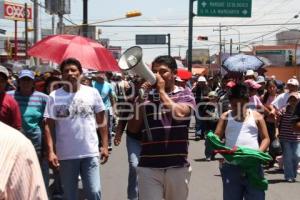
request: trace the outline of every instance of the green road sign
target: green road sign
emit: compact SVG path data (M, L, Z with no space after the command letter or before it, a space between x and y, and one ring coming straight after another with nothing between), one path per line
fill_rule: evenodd
M198 0L198 12L197 16L216 17L214 16L223 17L251 17L252 4L252 0Z

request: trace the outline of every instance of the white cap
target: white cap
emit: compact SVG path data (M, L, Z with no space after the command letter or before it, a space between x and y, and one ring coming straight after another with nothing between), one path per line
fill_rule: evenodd
M256 82L257 83L261 84L259 83L265 83L265 78L262 76L258 76Z
M177 75L175 80L179 82L183 82L183 80L178 76Z
M247 70L245 76L252 76L256 77L258 74L252 70Z
M218 96L217 92L213 91L212 91L208 93L208 97L218 97Z
M198 80L196 81L201 82L207 82L206 78L203 76L199 76Z
M116 74L115 72L115 76L118 77L122 77L122 73L117 72Z
M8 71L5 67L0 65L0 73L4 74L7 78L9 76L9 72Z
M293 79L289 79L287 82L287 84L297 86L299 86L299 83L297 79L291 78Z

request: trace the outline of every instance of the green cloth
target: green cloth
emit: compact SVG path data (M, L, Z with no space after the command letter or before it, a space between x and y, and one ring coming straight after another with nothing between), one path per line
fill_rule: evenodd
M225 159L230 164L239 166L249 179L249 183L254 187L260 189L267 190L268 186L268 180L261 176L258 170L260 165L268 163L273 158L269 154L256 150L244 147L236 147L232 149L224 145L220 140L218 136L211 132L209 132L207 136L208 142L211 147L216 153L220 153Z

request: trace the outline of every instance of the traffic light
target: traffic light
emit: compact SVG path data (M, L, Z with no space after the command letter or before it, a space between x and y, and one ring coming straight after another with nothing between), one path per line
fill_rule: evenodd
M208 40L208 37L206 36L198 36L197 39L200 40Z

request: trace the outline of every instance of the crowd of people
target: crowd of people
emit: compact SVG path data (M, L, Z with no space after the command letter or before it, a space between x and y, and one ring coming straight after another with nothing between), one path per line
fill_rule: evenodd
M82 181L84 192L87 199L101 199L100 163L106 163L112 150L121 144L125 132L129 168L127 194L127 199L156 200L160 199L171 200L186 200L189 192L188 186L192 171L188 158L189 130L191 118L195 118L195 141L205 140L205 155L207 162L216 158L207 140L207 134L212 131L229 147L241 146L264 152L268 151L272 158L268 165L257 167L263 177L263 167L268 168L277 165L283 169L284 179L292 184L296 180L300 158L300 102L299 83L296 77L292 77L285 83L273 77L267 77L250 70L241 75L193 76L187 80L177 76L177 65L175 59L169 56L158 56L152 63L152 70L156 78L156 84L153 86L141 77L128 74L107 72L85 71L78 60L71 58L64 60L57 70L38 76L28 69L23 69L17 74L0 65L0 111L1 131L13 132L13 136L19 131L31 141L36 154L32 159L37 159L41 170L43 179L43 185L40 178L30 180L40 182L32 185L37 188L31 199L36 199L40 194L40 199L45 199L45 195L57 199L62 198L71 200L78 199L77 189L79 177ZM219 164L223 183L223 196L224 200L255 199L266 199L264 190L256 188L248 182L239 166L234 165L225 161ZM0 199L18 195L27 195L22 200L28 197L28 192L14 192L11 188L11 181L8 177L6 185L0 184ZM49 171L53 173L54 183L49 187ZM8 161L0 162L0 174L4 173L1 166ZM22 160L18 164L27 165Z

